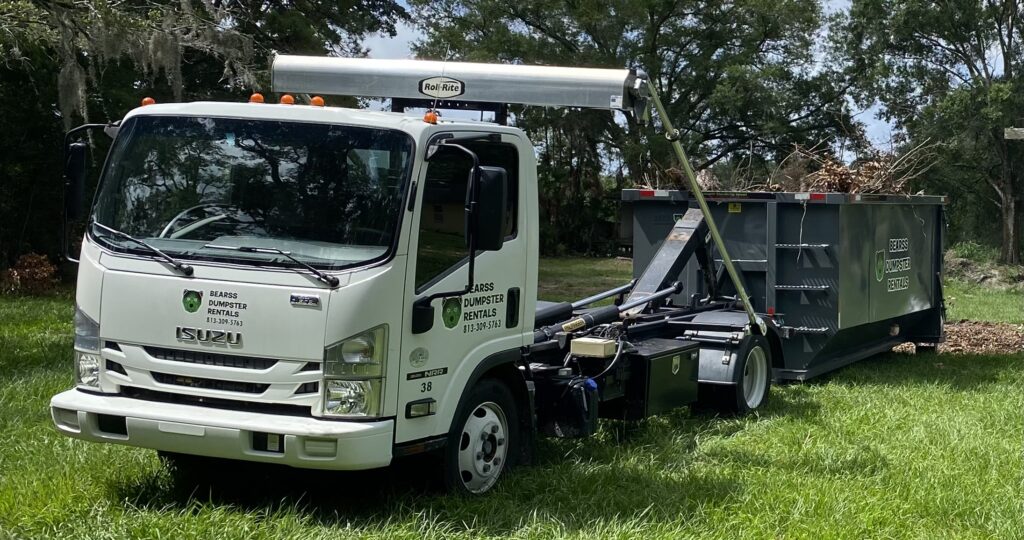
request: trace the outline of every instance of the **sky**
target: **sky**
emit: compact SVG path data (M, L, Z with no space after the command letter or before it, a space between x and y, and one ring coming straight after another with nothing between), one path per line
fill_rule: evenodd
M406 59L413 58L411 44L422 36L421 32L410 24L401 23L395 26L397 32L394 37L378 34L370 37L364 41L363 46L369 51L368 56L372 58L387 59ZM865 124L869 140L877 147L886 150L890 148L890 143L893 133L893 127L886 122L877 118L878 107L874 106L867 109L856 112L856 118ZM830 12L836 10L849 8L849 0L825 0L826 11ZM381 108L382 102L371 103L372 108ZM450 116L463 116L456 113L449 113Z

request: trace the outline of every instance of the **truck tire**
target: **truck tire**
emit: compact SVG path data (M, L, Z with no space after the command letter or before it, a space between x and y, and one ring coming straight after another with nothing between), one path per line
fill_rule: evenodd
M703 383L699 385L698 396L700 408L724 413L744 415L763 406L768 400L771 384L771 348L766 338L762 336L752 335L746 337L741 343L736 354L737 365L733 371L733 384L713 384Z
M511 459L518 455L519 435L519 422L515 400L511 391L506 385L495 379L488 378L480 381L474 386L460 406L443 452L443 473L445 486L449 491L477 495L485 493L494 486L503 472L509 468Z

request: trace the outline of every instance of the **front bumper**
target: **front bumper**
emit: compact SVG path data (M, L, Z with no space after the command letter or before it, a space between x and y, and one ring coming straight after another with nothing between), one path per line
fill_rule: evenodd
M390 465L395 421L351 422L259 413L148 401L112 395L99 395L72 389L51 398L51 414L57 429L68 436L96 442L106 442L194 455L282 464L302 468L343 470L369 469ZM257 439L265 440L262 434L276 435L283 447L281 453L257 449Z

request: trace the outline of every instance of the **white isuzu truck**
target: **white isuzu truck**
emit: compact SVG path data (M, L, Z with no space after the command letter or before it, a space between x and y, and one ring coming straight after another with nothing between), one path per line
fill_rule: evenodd
M81 134L99 128L114 138L93 201L80 251L74 324L74 388L51 398L52 418L60 432L80 439L156 449L170 460L199 455L339 471L383 467L402 455L436 452L448 487L472 493L488 492L508 464L528 459L535 434L570 437L593 434L598 417L633 420L699 401L741 413L763 405L780 349L777 320L755 312L687 164L694 204L682 211L652 262L635 281L572 304L538 302L538 196L534 147L521 130L501 124L507 104L604 108L643 119L652 101L682 163L687 161L649 80L636 71L430 62L277 56L272 64L273 91L297 94L270 105L257 94L247 103L152 104L150 99L116 123L78 127L66 137L67 213L75 219L82 205L87 147ZM313 93L390 98L394 107L493 109L499 122L440 121L432 110L423 117L324 106ZM678 276L691 257L709 279L709 294L681 303ZM599 299L618 296L616 305L587 308Z

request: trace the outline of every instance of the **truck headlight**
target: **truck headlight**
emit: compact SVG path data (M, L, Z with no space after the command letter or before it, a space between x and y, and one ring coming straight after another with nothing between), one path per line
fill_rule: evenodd
M325 349L323 370L324 376L322 403L322 411L325 416L350 417L366 418L379 416L381 412L381 402L383 395L387 347L388 329L387 325L381 325L367 331L334 344Z
M101 362L99 353L100 333L99 324L88 316L76 305L74 317L74 363L75 385L99 390L99 375Z
M89 387L95 389L99 389L99 380L100 358L98 354L75 351L75 382L77 386Z
M382 325L325 348L324 377L353 378L379 377L383 375L383 369L386 362L387 340L387 325Z
M380 410L380 400L383 388L383 379L369 379L365 380L326 380L324 403L324 413L329 415L353 417L372 417L379 416Z
M76 305L74 316L74 348L79 350L99 353L99 338L100 328L98 323L89 317Z

